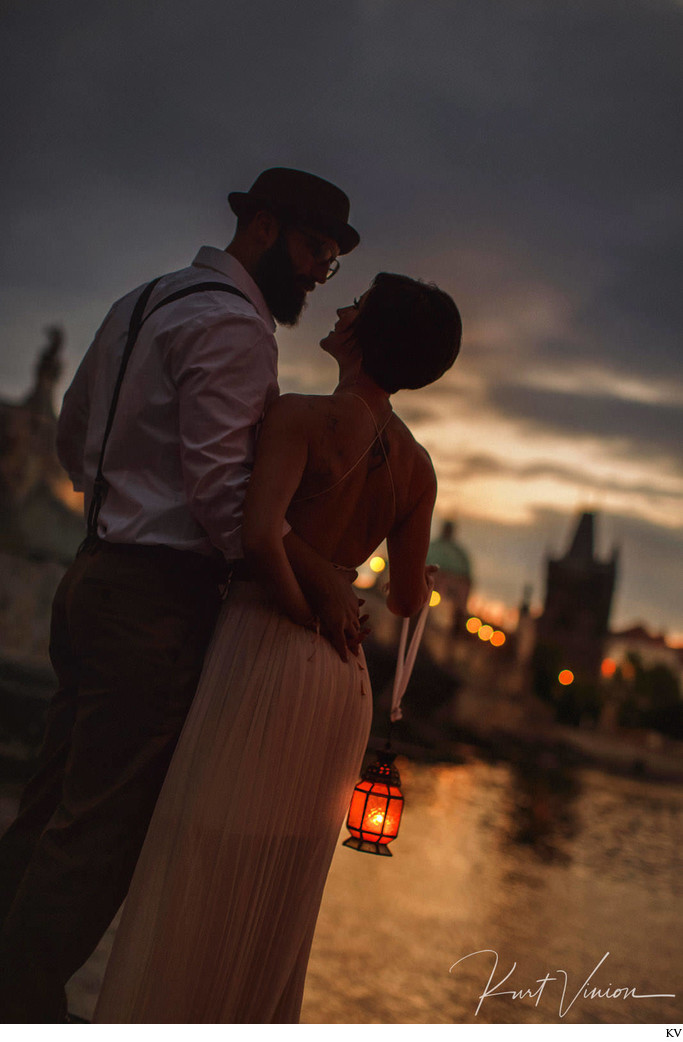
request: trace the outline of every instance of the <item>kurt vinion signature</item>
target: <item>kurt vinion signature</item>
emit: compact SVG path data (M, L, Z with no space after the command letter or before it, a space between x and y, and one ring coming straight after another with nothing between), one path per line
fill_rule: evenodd
M483 991L480 996L475 1015L478 1015L484 1000L493 996L510 995L514 999L534 999L537 1007L548 982L561 980L561 994L559 1002L559 1017L563 1018L581 995L585 999L617 999L676 998L674 994L638 994L635 987L626 986L614 987L611 982L606 988L590 987L591 980L611 953L606 952L574 994L565 1007L569 982L567 971L556 968L554 977L549 973L535 981L537 988L521 988L514 990L500 990L512 975L517 965L516 961L505 976L497 983L492 983L497 971L499 958L497 951L490 949L483 949L464 956L450 966L451 973L461 962L474 956L488 954L494 957L493 967Z

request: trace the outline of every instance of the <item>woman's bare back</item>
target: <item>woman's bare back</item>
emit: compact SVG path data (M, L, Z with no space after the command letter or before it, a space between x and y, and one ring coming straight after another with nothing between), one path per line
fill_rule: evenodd
M370 412L368 404L352 393L339 392L329 396L284 395L293 422L302 426L308 441L308 456L301 482L287 512L287 519L297 533L327 559L347 567L357 567L402 522L409 516L425 490L434 484L434 472L428 453L418 444L405 424L389 410L388 401Z

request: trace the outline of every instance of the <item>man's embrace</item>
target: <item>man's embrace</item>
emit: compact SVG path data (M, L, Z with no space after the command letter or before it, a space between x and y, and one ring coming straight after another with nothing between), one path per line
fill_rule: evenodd
M126 295L112 307L66 394L57 437L60 456L76 487L85 491L90 536L60 585L54 601L50 653L60 686L51 704L38 771L26 787L18 817L0 842L0 1018L4 1022L59 1022L67 1018L63 985L94 949L125 896L152 811L195 690L220 603L220 588L241 555L240 522L259 423L278 392L275 323L296 324L308 294L338 269L338 255L352 251L360 239L348 222L349 198L335 185L302 171L276 167L261 174L248 193L230 193L229 202L238 219L235 236L225 251L203 246L190 266ZM342 657L358 638L357 601L347 582L291 532L286 539L292 563L325 631Z

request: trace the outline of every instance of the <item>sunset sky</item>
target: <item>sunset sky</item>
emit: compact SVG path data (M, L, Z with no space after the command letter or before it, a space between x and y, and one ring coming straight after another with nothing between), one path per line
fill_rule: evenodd
M334 321L334 310L360 294L378 270L397 271L439 283L460 305L465 329L461 359L435 388L397 395L395 407L432 454L440 481L437 516L457 519L459 538L471 556L477 592L488 601L514 606L530 582L537 607L543 599L543 554L564 551L578 510L597 510L599 553L621 548L621 569L612 618L614 627L641 620L683 642L683 506L681 330L683 326L683 135L683 4L675 0L353 0L335 4L268 0L117 0L8 0L0 7L3 147L0 395L10 398L25 393L45 325L61 322L67 334L66 385L112 299L157 274L185 266L202 243L225 246L235 225L224 196L248 188L261 169L275 164L305 168L340 183L352 199L351 221L363 238L329 286L317 289L298 328L280 333L282 390L323 392L334 387L334 366L316 345Z

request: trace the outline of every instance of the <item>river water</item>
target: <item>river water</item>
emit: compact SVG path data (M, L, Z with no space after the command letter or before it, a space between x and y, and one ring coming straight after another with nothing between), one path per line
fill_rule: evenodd
M461 765L427 765L398 760L407 804L392 858L372 856L339 846L332 865L313 946L302 1012L303 1023L436 1024L648 1024L680 1024L683 1019L683 986L680 973L683 926L683 880L680 854L683 788L580 769L565 772L552 765L522 769L473 759ZM90 1018L113 935L111 929L90 961L69 986L71 1012ZM16 801L5 795L0 812L7 822ZM675 994L675 998L635 998L639 995ZM514 991L517 995L491 994L479 999L486 992Z
M340 847L335 856L322 907L309 968L302 1020L311 1023L680 1023L683 1018L681 967L683 913L680 847L683 789L581 769L566 773L553 767L525 769L473 761L460 765L423 765L399 761L407 807L391 860ZM535 991L534 997L493 994L478 1000L487 991ZM635 998L639 995L676 994L678 998ZM537 981L552 976L540 990Z

